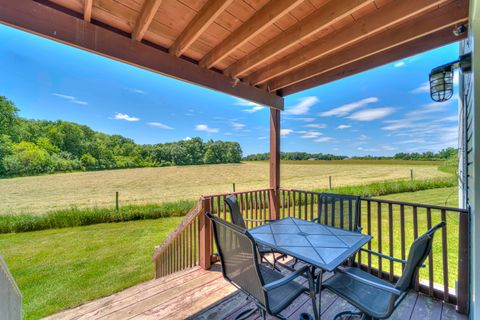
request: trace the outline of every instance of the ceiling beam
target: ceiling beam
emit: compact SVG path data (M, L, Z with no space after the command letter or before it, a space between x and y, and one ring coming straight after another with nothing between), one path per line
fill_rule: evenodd
M232 77L239 77L258 65L298 44L302 41L323 29L328 27L351 14L355 11L365 6L374 2L374 0L331 0L297 23L250 53L227 68L224 73Z
M202 68L195 64L172 55L150 45L135 41L124 35L87 22L83 20L40 3L33 1L22 1L0 0L0 23L29 32L72 46L154 72L208 88L273 108L283 110L283 98L260 89L241 82L234 84L231 79L220 73Z
M467 33L457 37L453 33L451 27L447 28L425 36L379 53L332 70L317 76L285 88L281 90L282 95L285 96L293 94L344 78L399 60L455 42L461 40L466 37ZM425 74L426 80L429 74Z
M279 61L260 69L248 76L248 82L254 85L258 85L283 74L305 65L310 62L332 52L343 48L348 45L361 40L371 35L428 10L446 1L444 0L403 0L401 1L394 1L357 20L357 21L343 29L332 33L302 48L301 52L294 52L288 55Z
M156 13L161 4L162 0L145 0L140 13L133 29L131 36L133 40L140 41L142 40Z
M93 0L84 0L84 20L88 22L91 22L92 10L93 4Z
M375 35L365 40L312 62L299 69L273 79L267 83L268 90L272 92L302 81L341 66L413 40L442 29L468 20L468 0L456 0L446 5L408 21L396 27Z
M180 57L183 53L210 25L234 0L214 0L206 3L198 13L187 26L169 49L170 53Z
M305 0L275 0L268 3L250 18L218 45L202 58L199 65L205 68L211 68L235 50L260 33Z

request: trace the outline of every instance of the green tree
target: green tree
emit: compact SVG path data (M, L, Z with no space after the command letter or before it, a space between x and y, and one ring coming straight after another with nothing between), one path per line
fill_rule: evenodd
M11 154L7 156L3 159L3 164L6 175L27 175L45 173L50 173L54 171L54 164L48 152L39 147L33 143L29 142L22 142L13 145Z

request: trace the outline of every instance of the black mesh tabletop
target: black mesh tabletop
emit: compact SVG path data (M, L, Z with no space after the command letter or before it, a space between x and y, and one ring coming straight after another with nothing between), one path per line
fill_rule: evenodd
M289 217L267 224L255 228L249 229L250 233L258 243L271 247L275 250L297 258L300 260L327 271L332 271L336 268L349 257L359 250L360 248L371 240L371 236L332 227L309 221Z

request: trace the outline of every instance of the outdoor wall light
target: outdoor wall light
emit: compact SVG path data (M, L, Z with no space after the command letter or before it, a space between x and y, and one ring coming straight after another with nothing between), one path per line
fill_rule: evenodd
M431 71L429 76L430 88L430 95L432 99L437 102L441 102L449 100L453 95L453 85L454 69L459 68L464 72L471 72L471 54L469 53L461 56L458 60L449 63L435 68Z

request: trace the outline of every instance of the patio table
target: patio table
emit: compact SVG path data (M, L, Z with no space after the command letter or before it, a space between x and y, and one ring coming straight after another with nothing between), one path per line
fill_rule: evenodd
M268 246L277 251L296 258L314 267L321 269L320 275L318 279L317 286L321 289L321 283L323 271L333 271L373 238L369 235L340 229L314 222L289 217L250 229L249 232L258 243ZM321 290L319 295L319 311L320 313L321 295Z

